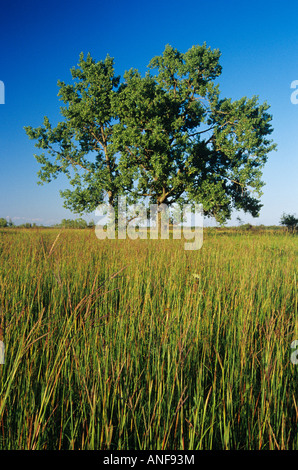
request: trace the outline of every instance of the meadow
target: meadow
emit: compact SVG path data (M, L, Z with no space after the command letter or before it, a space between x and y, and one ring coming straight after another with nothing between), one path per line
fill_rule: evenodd
M228 449L237 450L298 449L298 366L291 361L291 343L298 338L297 295L297 235L265 232L221 233L205 230L203 247L196 251L185 251L183 240L98 240L93 230L29 229L11 229L0 230L0 323L4 328L5 364L0 366L0 449L75 450L93 449L124 450L214 450Z

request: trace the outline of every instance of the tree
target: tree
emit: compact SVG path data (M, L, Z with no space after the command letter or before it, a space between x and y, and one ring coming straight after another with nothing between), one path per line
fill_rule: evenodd
M286 226L288 230L293 231L295 231L298 227L298 218L295 217L295 215L287 214L283 213L282 218L281 216L280 224Z
M232 209L243 210L257 216L262 206L256 197L260 197L263 184L261 180L261 170L267 159L268 153L276 147L267 137L272 131L270 124L272 118L267 112L269 107L266 103L259 105L257 97L249 99L245 97L235 101L219 98L219 87L213 82L221 73L219 62L220 52L204 46L194 46L184 54L167 45L163 54L151 60L149 68L155 70L155 76L148 73L143 79L137 70L131 70L125 74L125 86L120 87L119 100L119 110L120 122L117 126L117 141L122 152L122 165L137 167L137 184L129 188L134 197L148 197L158 205L163 204L198 202L203 204L205 215L214 216L220 224L230 217Z
M266 103L259 105L257 97L233 101L225 98L220 99L219 86L214 84L222 70L219 62L220 52L204 46L194 46L185 53L181 53L170 46L166 46L163 55L153 58L149 65L149 70L143 78L137 70L125 71L123 83L115 76L113 59L107 56L105 61L95 62L88 53L86 60L81 53L78 67L71 70L74 84L68 86L63 82L58 82L60 89L58 94L66 106L60 109L65 120L52 127L48 118L44 118L43 125L35 129L30 126L25 127L28 137L37 141L35 145L49 154L34 155L41 166L39 173L40 182L49 182L61 173L65 173L74 189L61 191L66 207L78 213L91 212L107 197L109 204L115 207L119 195L126 195L131 204L147 198L160 207L165 204L203 203L204 215L213 216L221 223L230 218L233 207L257 216L261 207L259 200L263 183L261 179L261 170L267 159L267 154L276 147L268 137L272 131L270 123L271 117L267 112L269 107Z
M4 218L0 218L0 228L4 228L8 226L8 223L6 219Z

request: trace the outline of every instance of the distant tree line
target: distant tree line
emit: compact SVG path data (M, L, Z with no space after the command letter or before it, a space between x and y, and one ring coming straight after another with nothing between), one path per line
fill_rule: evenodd
M38 227L36 223L24 223L16 226L11 220L11 219L8 220L4 218L0 218L0 228L14 227L23 228L36 228Z
M78 218L73 220L71 219L62 219L61 223L54 226L57 226L55 227L68 228L83 229L87 228L91 228L95 227L95 223L92 221L91 220L88 224L84 219L80 218Z
M95 224L93 220L88 222L81 218L75 219L62 219L60 223L52 226L52 227L72 229L79 229L94 228ZM291 214L287 214L283 213L280 220L279 224L287 229L287 231L294 232L298 231L298 219L295 215ZM7 220L6 218L0 218L0 228L16 227L19 228L36 228L39 226L35 223L25 223L17 226L10 220L12 219ZM258 226L254 226L248 223L246 224L243 223L240 218L237 218L239 225L238 229L243 230L260 229L273 228L277 228L276 226L268 227L262 225Z
M74 220L70 219L62 219L62 221L58 224L53 225L52 227L69 228L83 229L87 228L91 228L95 227L95 225L94 221L90 221L88 224L84 219L80 218L78 218ZM39 226L35 223L28 223L21 224L16 226L10 219L8 220L4 218L0 218L0 228L16 227L19 228L33 228L44 227L41 225Z

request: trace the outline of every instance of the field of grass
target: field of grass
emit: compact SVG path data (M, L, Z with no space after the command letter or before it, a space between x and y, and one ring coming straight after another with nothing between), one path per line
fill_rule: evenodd
M8 229L0 232L0 323L4 326L5 364L0 366L0 449L88 449L129 450L270 449L298 449L298 366L291 362L291 342L298 338L297 295L298 236L282 233L205 233L202 250L185 252L183 240L97 240L94 230Z

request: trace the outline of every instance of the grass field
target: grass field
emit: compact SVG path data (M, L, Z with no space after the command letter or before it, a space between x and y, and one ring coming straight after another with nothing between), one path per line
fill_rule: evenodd
M205 232L202 250L185 252L183 240L97 240L94 230L8 229L0 232L0 309L0 322L4 326L5 364L0 366L0 449L146 449L150 450L241 449L298 449L298 366L291 362L291 341L298 339L297 294L298 236L282 233L230 233Z

